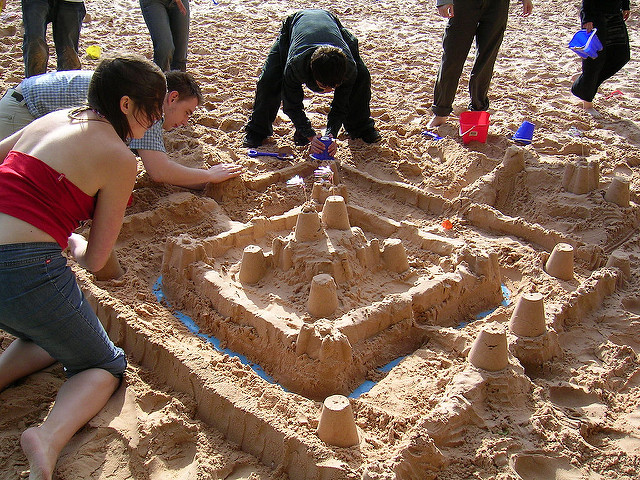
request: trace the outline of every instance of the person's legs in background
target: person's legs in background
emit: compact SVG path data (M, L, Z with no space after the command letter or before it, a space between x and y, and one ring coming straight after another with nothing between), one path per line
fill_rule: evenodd
M432 110L435 116L428 126L434 127L440 125L446 121L446 117L451 113L461 74L472 43L475 36L480 14L475 2L461 1L456 3L456 15L449 19L443 38L443 53L434 89L434 98Z
M25 78L44 73L46 73L49 54L46 42L46 33L47 25L50 21L50 10L52 3L48 0L21 0L24 30L23 43L23 59L25 67Z
M280 36L272 47L268 55L257 83L253 108L250 119L245 128L246 134L243 143L244 146L252 148L261 145L264 139L272 135L273 131L272 125L276 117L281 104L282 96L283 66L280 49Z
M175 49L167 8L170 0L140 0L140 5L144 19L150 33L153 45L154 56L154 62L160 67L162 71L170 71Z
M52 14L53 36L57 58L57 70L61 71L66 70L76 70L81 69L81 62L78 54L80 33L84 17L86 13L85 5L83 1L62 0L56 0Z
M493 74L495 62L502 42L508 19L509 5L509 0L496 0L492 2L488 2L487 7L483 9L476 31L477 55L471 73L469 83L470 102L468 110L485 111L489 108L488 93Z
M186 71L189 34L190 13L188 0L181 0L186 10L186 15L182 13L174 2L169 6L167 10L173 42L174 50L170 65L171 70Z

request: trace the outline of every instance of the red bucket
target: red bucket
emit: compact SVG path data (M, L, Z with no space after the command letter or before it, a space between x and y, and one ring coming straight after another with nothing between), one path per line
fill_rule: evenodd
M467 144L473 140L484 143L486 140L488 132L490 114L485 111L468 111L460 113L460 135L462 136L464 144Z

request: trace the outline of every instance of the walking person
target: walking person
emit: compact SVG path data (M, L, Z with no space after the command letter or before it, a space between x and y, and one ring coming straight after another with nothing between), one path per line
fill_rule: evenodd
M583 108L588 112L595 113L592 102L601 84L614 75L630 60L630 45L626 22L630 15L630 0L583 0L580 14L582 27L590 34L593 29L597 29L596 35L604 47L595 58L588 57L582 60L582 73L573 84L571 90L574 95L581 99Z
M107 262L121 227L126 206L136 178L137 160L124 142L130 138L140 138L151 125L162 116L162 105L166 91L165 77L157 66L140 57L118 57L101 61L92 77L86 106L54 112L36 120L0 143L0 261L0 328L16 338L0 356L0 391L19 379L36 372L58 361L62 363L67 379L60 389L52 409L40 426L30 427L22 433L20 442L30 466L30 479L51 479L60 453L75 432L100 411L120 383L126 367L125 353L113 344L80 289L62 251L67 248L79 265L93 272L99 271ZM91 228L88 240L74 232L79 223L91 218Z

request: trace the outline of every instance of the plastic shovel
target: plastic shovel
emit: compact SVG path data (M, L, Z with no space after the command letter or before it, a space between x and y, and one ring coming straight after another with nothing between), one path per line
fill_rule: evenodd
M259 152L261 151L252 150L248 150L248 156L251 157L266 156L271 157L275 157L280 159L284 159L291 158L292 156L285 153Z

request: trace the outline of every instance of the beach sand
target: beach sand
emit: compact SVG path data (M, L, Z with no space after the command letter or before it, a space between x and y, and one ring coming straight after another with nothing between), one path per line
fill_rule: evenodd
M640 111L638 15L628 19L633 59L603 86L594 103L598 117L584 112L570 92L572 78L580 72L580 59L566 47L579 25L578 2L535 1L531 17L520 17L521 4L514 2L490 90L490 125L486 142L462 143L457 116L466 109L471 52L449 122L436 130L440 141L425 136L445 23L431 3L408 0L315 2L314 6L331 9L359 39L360 52L372 75L372 114L384 140L371 146L340 135L332 183L313 187L315 169L324 164L310 160L305 149L293 146L291 121L280 112L264 151L292 153L293 160L248 156L241 143L262 63L286 15L309 5L303 2L192 0L188 69L201 84L205 100L188 125L164 135L171 159L196 168L233 161L245 167L242 177L198 191L153 183L139 163L139 174L116 248L125 275L115 280L99 280L72 262L79 283L113 339L129 356L126 380L101 413L80 430L62 452L55 471L58 479L274 479L525 479L634 479L640 469L640 247L639 226ZM18 442L23 430L44 420L65 377L56 364L0 392L0 479L26 478L28 465ZM137 2L92 0L81 33L81 50L99 44L104 55L130 50L152 58L151 42ZM9 2L0 16L0 92L19 83L23 75L20 2ZM317 435L324 398L336 394L348 397L355 422L356 446L334 446ZM347 227L316 227L305 240L296 224L303 204L312 222L331 220L329 213L314 217L328 195L344 197ZM321 132L332 96L308 93L305 104L314 127ZM309 307L310 283L317 274L332 274L328 295ZM532 144L518 147L510 138L525 119L535 125ZM242 271L242 257L259 252L253 272ZM305 179L305 188L286 185L295 174ZM98 61L82 55L82 68L93 69ZM0 351L13 339L0 331ZM568 251L568 265L557 258Z

